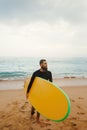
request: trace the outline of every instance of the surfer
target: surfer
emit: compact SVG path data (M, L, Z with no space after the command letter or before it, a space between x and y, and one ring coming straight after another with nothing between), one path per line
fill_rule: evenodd
M34 72L32 76L29 84L28 87L26 95L26 98L28 98L28 94L30 90L30 89L32 86L33 80L34 82L35 77L40 77L44 79L49 80L51 83L52 81L52 74L49 70L48 72L47 61L45 59L41 59L39 63L40 65L40 69ZM31 112L31 120L35 112L35 109L32 105ZM37 112L37 116L36 119L37 123L40 123L39 118L40 118L40 114L41 113Z

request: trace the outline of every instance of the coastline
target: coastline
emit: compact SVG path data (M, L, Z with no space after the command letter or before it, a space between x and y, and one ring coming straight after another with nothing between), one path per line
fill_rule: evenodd
M87 78L77 77L72 78L70 77L65 77L63 78L55 78L53 79L53 83L60 87L80 87L87 86ZM14 80L0 80L0 90L9 90L12 89L10 90L17 89L22 89L23 88L25 79L18 79Z

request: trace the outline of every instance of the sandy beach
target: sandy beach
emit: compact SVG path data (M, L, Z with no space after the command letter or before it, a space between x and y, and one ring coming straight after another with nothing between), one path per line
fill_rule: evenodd
M6 88L6 84L8 86L10 85L21 86L17 88L19 89L13 89L9 88L9 90L0 90L0 130L87 130L87 79L75 78L69 79L71 78L65 78L61 79L54 79L54 83L55 83L61 86L61 87L68 95L70 99L71 103L71 112L68 118L62 122L58 122L58 123L48 120L42 116L40 117L41 123L40 125L36 123L35 118L35 116L33 120L30 120L30 116L31 104L26 100L25 95L23 88L23 85L24 81L0 81L0 88Z

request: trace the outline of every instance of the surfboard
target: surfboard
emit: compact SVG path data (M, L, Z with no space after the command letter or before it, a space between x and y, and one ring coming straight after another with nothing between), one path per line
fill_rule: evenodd
M37 77L35 78L29 93L28 94L28 100L37 111L45 117L56 122L59 122L65 120L68 116L70 112L70 101L68 95L59 87L53 83L50 82L44 79ZM24 88L25 92L26 93L30 79L26 79L24 84Z

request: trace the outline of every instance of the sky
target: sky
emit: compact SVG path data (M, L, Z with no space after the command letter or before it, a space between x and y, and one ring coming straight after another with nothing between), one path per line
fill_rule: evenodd
M5 56L22 57L20 56L27 57L87 57L87 0L0 0L0 55L1 57Z

